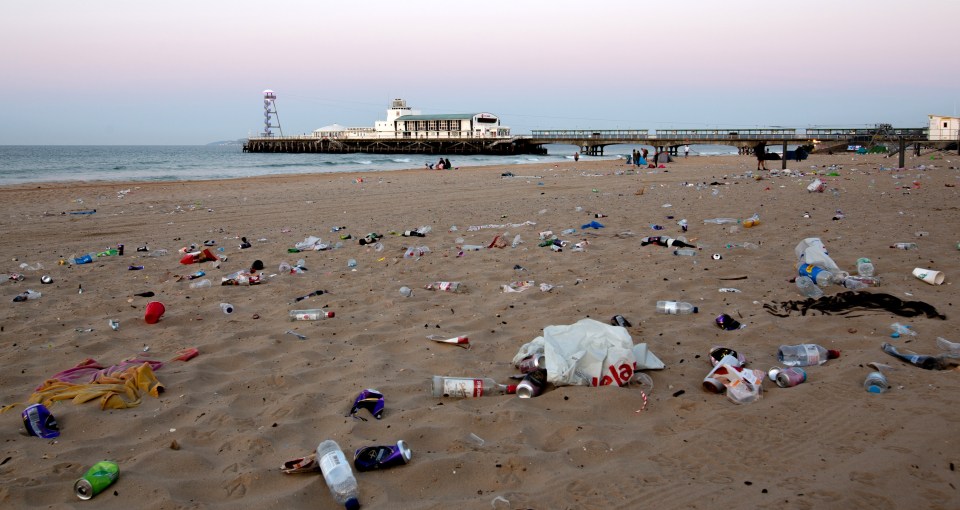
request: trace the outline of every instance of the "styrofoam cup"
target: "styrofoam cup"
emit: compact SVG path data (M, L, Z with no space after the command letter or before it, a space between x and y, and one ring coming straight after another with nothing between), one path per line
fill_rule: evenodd
M930 269L920 268L918 267L913 270L913 275L919 279L931 285L939 285L943 283L945 277L942 272Z

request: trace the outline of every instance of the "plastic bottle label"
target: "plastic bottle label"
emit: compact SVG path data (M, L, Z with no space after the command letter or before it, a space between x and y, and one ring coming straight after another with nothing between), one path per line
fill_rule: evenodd
M451 397L470 398L479 397L483 395L483 379L448 378L443 380L443 394Z
M817 277L820 273L824 271L822 268L808 264L806 264L799 267L799 276L808 276L815 282L817 281Z
M818 349L816 345L808 344L804 344L800 346L803 352L800 355L801 359L806 359L806 365L818 365L820 362L820 354Z
M320 467L323 473L329 473L339 466L346 464L346 459L344 454L340 451L335 451L328 453L321 458L319 462Z
M665 303L664 307L664 311L669 314L677 314L678 312L678 306L677 302L673 301L669 301Z
M316 312L299 312L301 313L296 313L295 318L296 320L311 321L320 319L320 314Z

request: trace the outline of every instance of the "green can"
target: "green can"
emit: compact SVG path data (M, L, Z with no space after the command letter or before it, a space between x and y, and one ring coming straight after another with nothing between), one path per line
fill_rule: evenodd
M110 461L102 461L97 463L86 472L81 479L77 480L74 486L75 494L82 500L88 500L101 492L118 479L119 473L119 467L117 463Z

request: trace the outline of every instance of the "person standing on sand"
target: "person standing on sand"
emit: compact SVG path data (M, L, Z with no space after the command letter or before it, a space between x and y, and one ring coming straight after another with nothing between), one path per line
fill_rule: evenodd
M685 158L689 156L689 153L690 149L689 145L685 145L684 148L684 156Z
M575 162L578 162L579 160L579 152L575 152L573 156Z
M765 166L765 161L766 145L765 141L761 141L755 146L754 151L758 162L757 165L757 170L767 170Z

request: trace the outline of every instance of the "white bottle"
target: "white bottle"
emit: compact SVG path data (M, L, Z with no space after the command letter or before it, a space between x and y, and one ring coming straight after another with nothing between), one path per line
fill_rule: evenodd
M668 301L657 301L657 312L669 314L685 314L698 313L698 308L686 302Z
M359 494L357 481L347 460L345 455L336 442L332 440L325 440L319 444L316 451L318 463L330 491L335 500L349 510L359 509Z
M814 344L802 344L798 345L781 345L777 354L778 360L784 365L790 367L821 365L827 362L828 359L835 359L840 356L840 352L836 350L828 350L821 346Z

